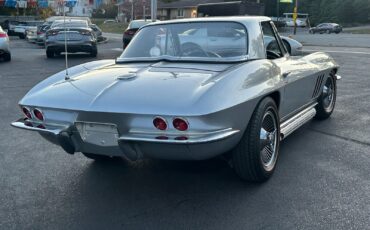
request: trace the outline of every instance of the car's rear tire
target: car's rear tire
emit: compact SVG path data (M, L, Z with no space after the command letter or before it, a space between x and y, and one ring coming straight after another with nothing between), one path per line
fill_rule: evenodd
M322 92L318 99L318 103L316 107L316 112L315 119L322 120L326 119L330 117L335 107L337 90L335 74L331 73L324 84Z
M268 180L272 175L275 169L279 151L280 137L280 125L277 107L273 99L269 97L265 97L258 105L253 113L246 130L241 140L231 153L232 157L232 164L236 173L244 180L252 182L263 182Z
M47 58L53 58L54 56L54 51L48 49L47 48L46 53Z
M11 61L11 54L9 53L5 53L3 59L6 63L7 62Z
M110 161L116 159L116 157L107 156L105 155L101 155L90 153L82 153L84 156L90 159L101 162L106 161Z
M98 52L96 47L93 47L90 53L90 56L93 57L97 57Z

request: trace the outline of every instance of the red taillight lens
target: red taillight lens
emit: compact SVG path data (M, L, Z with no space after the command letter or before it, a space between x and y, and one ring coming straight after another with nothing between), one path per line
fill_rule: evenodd
M157 129L162 130L166 130L167 128L167 122L165 121L166 120L160 117L156 117L153 121L153 124Z
M7 34L5 33L0 33L0 38L6 38L7 36Z
M27 118L31 119L32 117L31 113L29 109L25 107L24 108L23 106L22 111Z
M175 128L180 131L186 131L188 128L188 124L184 119L180 118L176 118L173 120L173 124L174 128Z
M133 31L127 30L129 31L125 31L124 34L127 35L133 35L136 33Z
M58 31L51 30L47 31L46 35L49 36L53 36L58 34L60 32Z
M41 111L37 109L34 109L33 112L35 116L38 120L43 121L44 119L44 117Z
M180 137L176 137L175 140L188 140L188 138L184 136L178 136Z

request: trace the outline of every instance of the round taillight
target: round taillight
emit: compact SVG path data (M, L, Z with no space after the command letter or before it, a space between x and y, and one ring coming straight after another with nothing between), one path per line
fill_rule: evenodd
M153 121L153 124L157 129L162 130L166 130L167 128L167 122L165 121L166 120L160 117L156 117Z
M27 118L31 119L32 117L31 113L29 109L25 107L24 108L23 106L22 111Z
M44 119L44 117L42 113L39 109L34 109L33 112L35 116L38 120L43 121Z
M188 129L188 125L187 121L181 118L176 118L173 120L173 124L174 128L175 128L180 131L186 131Z

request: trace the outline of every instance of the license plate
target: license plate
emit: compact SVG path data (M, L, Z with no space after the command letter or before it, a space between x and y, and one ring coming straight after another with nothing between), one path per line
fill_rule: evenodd
M66 36L66 40L71 41L79 40L81 39L81 35L72 33L68 33ZM62 41L65 40L65 35L63 34L58 34L57 39Z
M117 146L118 144L118 140L119 136L117 128L118 127L114 124L101 123L83 122L76 122L75 125L83 141L89 143L101 146Z

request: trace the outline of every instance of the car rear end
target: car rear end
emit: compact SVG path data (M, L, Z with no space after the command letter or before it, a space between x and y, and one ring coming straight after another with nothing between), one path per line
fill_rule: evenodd
M343 30L342 26L341 26L338 24L333 24L333 31L334 33L338 33L342 32L342 28Z
M125 31L124 30L123 37L123 49L125 49L132 39L133 37L140 28L141 27L151 22L150 20L133 20L133 22L132 20Z
M26 31L26 39L30 42L31 42L35 43L37 39L37 28L35 27L29 27L31 28L27 28Z
M0 28L0 58L4 59L6 61L10 61L11 55L10 56L9 40L8 36L6 32L2 30L1 26Z
M65 40L67 43L67 52L73 53L80 52L89 52L92 56L96 56L97 52L97 43L96 38L91 28L90 29L87 25L82 27L79 23L75 24L71 23L67 28L60 26L52 28L46 32L46 38L45 42L47 55L49 57L55 54L60 54L61 52L65 52Z

